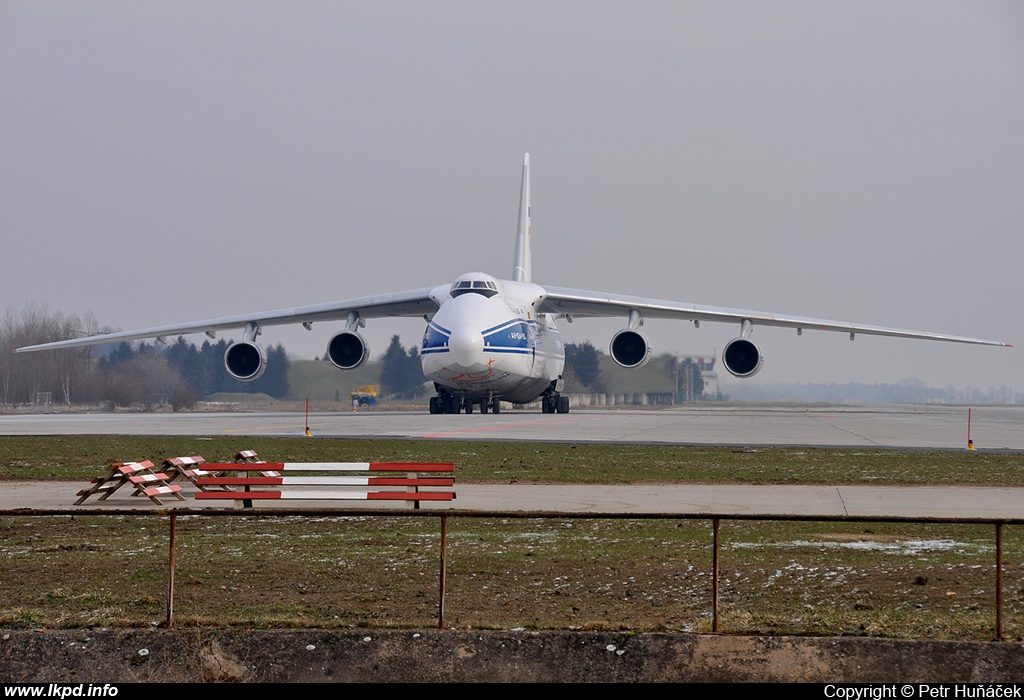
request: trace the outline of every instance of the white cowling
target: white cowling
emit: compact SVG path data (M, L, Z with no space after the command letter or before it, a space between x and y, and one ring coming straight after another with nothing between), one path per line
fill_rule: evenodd
M358 332L345 330L337 333L329 341L327 351L328 358L337 367L344 370L354 369L363 364L369 355L369 350L365 341Z
M646 336L639 331L632 329L622 329L613 336L610 345L610 355L615 362L625 368L637 368L646 364L651 357L651 346Z
M757 344L745 337L739 337L730 341L723 350L723 364L730 373L739 378L748 378L754 376L762 367L764 358Z
M225 354L224 363L229 374L236 379L243 381L252 381L257 379L265 372L267 365L267 355L261 346L252 341L238 341L229 346Z

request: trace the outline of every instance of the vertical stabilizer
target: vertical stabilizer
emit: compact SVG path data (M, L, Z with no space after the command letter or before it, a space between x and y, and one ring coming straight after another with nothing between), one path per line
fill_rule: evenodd
M514 266L512 276L513 281L528 283L532 282L530 200L530 175L529 171L530 161L528 152L524 159L515 250Z

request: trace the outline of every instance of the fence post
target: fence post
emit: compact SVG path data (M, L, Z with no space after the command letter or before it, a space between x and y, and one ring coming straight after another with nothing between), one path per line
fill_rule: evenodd
M441 518L441 534L439 572L439 616L438 629L444 629L445 623L445 598L446 576L446 558L447 536L447 522L448 516L444 515Z
M175 571L176 515L172 513L170 516L169 531L169 563L168 584L167 605L165 626L170 629L173 625L174 587Z
M1002 625L1003 591L1002 568L1002 523L995 523L996 545L996 639L1001 640L1003 636Z
M719 518L713 518L713 543L712 582L713 590L712 595L713 633L718 633L719 629L718 620L719 588Z

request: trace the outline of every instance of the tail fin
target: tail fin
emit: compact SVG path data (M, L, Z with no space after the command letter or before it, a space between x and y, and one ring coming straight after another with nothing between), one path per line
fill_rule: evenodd
M532 282L531 243L530 200L530 177L529 170L530 160L528 152L524 159L515 250L514 266L512 277L512 281L528 283Z

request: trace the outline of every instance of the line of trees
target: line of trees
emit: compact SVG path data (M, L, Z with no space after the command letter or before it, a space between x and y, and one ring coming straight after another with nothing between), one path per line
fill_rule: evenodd
M177 369L200 398L217 393L263 393L276 398L284 398L289 389L288 378L289 358L282 344L266 348L267 358L267 369L259 379L249 382L238 381L229 375L224 366L224 359L229 343L223 339L213 343L206 339L199 348L180 336L163 351L170 366Z
M606 389L601 374L599 357L602 353L589 341L579 344L570 343L565 346L565 367L563 371L567 393L604 393Z
M601 367L602 359L608 358L589 341L577 344L572 343L565 345L565 368L563 372L567 393L606 393L610 391L609 384L616 385L615 376L625 372L632 382L639 382L641 371L649 377L653 374L658 388L652 390L648 381L648 391L673 392L677 401L690 401L700 399L704 389L703 378L699 366L689 358L680 359L673 355L658 355L643 369L621 369L614 365L608 382L602 375Z
M73 387L78 383L88 364L88 355L76 350L57 350L51 352L13 355L13 350L19 347L90 334L98 331L98 326L91 315L81 318L75 315L65 317L58 312L51 313L45 305L27 305L20 313L8 308L0 325L0 396L4 404L34 402L38 392L50 392L70 406Z
M381 358L381 372L380 381L383 395L403 399L411 399L424 395L427 390L427 384L423 372L418 348L414 345L406 351L401 344L399 335L394 335L387 349Z
M264 393L282 399L288 391L288 358L282 344L267 349L268 365L264 376L253 382L239 382L227 374L222 361L228 344L224 339L212 344L207 340L199 348L180 337L171 345L122 343L30 353L12 353L18 347L98 333L100 329L92 317L64 316L43 306L29 305L19 312L8 309L0 326L0 398L4 405L33 404L39 395L49 392L53 403L106 404L109 408L139 404L147 408L168 402L175 410L193 407L197 399L218 392Z

